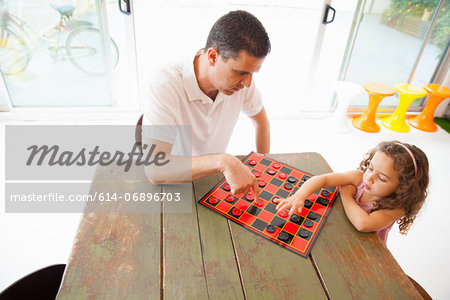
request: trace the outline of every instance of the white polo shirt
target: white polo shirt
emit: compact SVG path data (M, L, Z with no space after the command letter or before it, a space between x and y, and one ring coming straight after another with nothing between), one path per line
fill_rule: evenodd
M220 92L214 101L202 92L198 85L194 70L194 57L191 56L183 61L166 67L159 71L150 83L144 103L143 135L174 144L172 154L197 156L225 152L232 133L241 111L248 116L253 116L260 112L263 107L261 96L253 81L249 88L244 88L228 96ZM160 130L169 127L147 126L145 125L180 125L191 126L192 135L188 137L178 134L176 140L170 132L173 130Z

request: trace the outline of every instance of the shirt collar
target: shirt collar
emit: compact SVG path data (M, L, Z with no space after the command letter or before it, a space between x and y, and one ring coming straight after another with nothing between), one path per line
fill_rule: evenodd
M213 102L208 96L203 93L199 86L195 75L194 66L194 59L202 53L202 49L197 51L193 59L192 55L185 59L182 72L183 80L184 87L190 101L202 101L203 104L208 104L206 103L212 104Z

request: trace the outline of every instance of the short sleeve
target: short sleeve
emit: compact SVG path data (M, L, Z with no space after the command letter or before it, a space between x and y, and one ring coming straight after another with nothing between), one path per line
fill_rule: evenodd
M256 86L254 81L252 79L252 83L250 87L251 88L246 89L245 97L243 101L243 105L242 112L248 116L250 117L255 115L259 113L263 107L262 97L260 92Z
M174 128L176 124L176 119L174 105L174 97L176 97L173 92L173 82L167 72L162 71L152 77L148 86L147 91L143 99L144 116L143 120L142 135L154 139L159 140L173 144L175 142L176 134Z

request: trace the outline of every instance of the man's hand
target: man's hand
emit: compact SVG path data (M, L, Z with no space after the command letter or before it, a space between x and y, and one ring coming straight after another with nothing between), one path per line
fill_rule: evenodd
M256 177L252 173L249 168L245 166L242 162L235 157L227 154L223 170L222 171L227 181L231 188L231 194L246 194L252 191L255 196L255 200L258 200L260 191L257 181Z

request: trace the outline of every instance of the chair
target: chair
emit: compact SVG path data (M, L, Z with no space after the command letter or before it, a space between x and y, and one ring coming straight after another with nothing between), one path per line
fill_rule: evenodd
M0 293L0 300L13 299L38 299L42 300L51 299L55 299L56 296L59 290L66 264L58 264L56 265L52 265L36 271L20 279L12 284Z
M407 110L410 105L415 99L420 98L426 96L426 92L423 88L413 85L406 83L395 84L395 89L399 92L400 96L399 104L393 114L390 116L382 119L381 123L387 128L394 131L399 132L408 132L410 129L406 122L406 114Z
M142 129L143 115L141 115L137 122L135 130L135 141L141 153L142 153Z
M420 130L428 132L433 132L437 131L437 127L433 119L435 110L440 103L447 98L450 97L450 88L436 84L431 83L424 86L424 88L428 93L427 102L425 107L421 113L416 117L408 119L408 123L412 126Z
M335 111L331 117L332 122L334 123L333 126L336 131L340 133L346 133L351 132L351 126L348 124L347 109L349 105L355 97L363 93L364 93L364 89L359 85L355 83L343 81L338 81L335 86L335 90L337 94L338 103Z
M376 122L376 111L379 104L385 97L394 95L396 90L386 85L373 82L363 84L364 89L369 93L369 101L368 106L364 112L362 116L353 119L352 123L354 127L363 131L370 132L377 132L380 130L380 126Z

